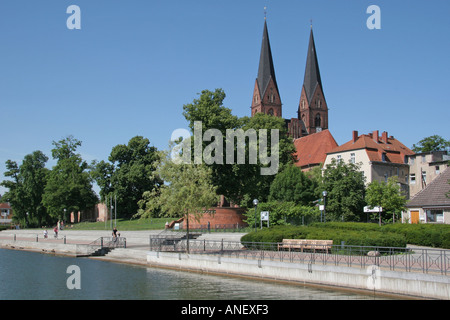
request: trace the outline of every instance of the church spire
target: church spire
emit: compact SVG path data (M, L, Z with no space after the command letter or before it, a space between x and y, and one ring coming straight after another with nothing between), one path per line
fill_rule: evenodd
M328 128L328 109L323 91L317 56L312 27L311 25L310 37L309 42L304 79L298 112L299 118L303 123L308 133L311 134Z
M315 45L312 27L312 24L311 27L309 43L305 73L304 78L304 86L309 104L318 85L322 91L322 85L319 68Z
M252 116L258 112L269 114L281 117L281 102L276 79L274 66L271 49L268 32L266 16L265 16L263 35L258 72L253 96L252 109Z

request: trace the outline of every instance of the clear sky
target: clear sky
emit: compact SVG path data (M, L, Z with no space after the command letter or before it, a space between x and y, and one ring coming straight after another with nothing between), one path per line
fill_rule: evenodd
M238 116L249 116L253 90L258 69L264 19L264 6L267 6L267 20L277 80L283 105L283 117L296 117L303 80L311 18L313 27L323 86L329 109L329 128L339 145L350 140L353 129L365 134L376 130L388 132L409 147L425 137L437 134L449 140L450 98L450 1L438 0L403 1L397 0L319 0L315 1L279 0L1 0L0 9L0 180L4 179L5 161L11 159L21 163L25 155L41 149L50 159L49 168L55 163L51 158L52 142L71 135L84 143L78 150L86 161L106 160L115 144L125 144L137 134L146 137L159 149L167 148L171 133L177 128L188 128L182 113L182 106L193 101L202 90L221 88L228 94L224 104ZM381 30L368 30L366 22L371 15L365 12L370 5L378 5L381 10ZM66 20L72 15L65 12L70 5L78 5L81 10L81 30L68 30Z

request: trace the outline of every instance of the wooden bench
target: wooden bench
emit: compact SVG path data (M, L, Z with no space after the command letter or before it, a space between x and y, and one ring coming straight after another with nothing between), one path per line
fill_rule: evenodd
M333 240L322 240L302 239L283 239L282 242L278 244L278 250L289 249L290 250L300 249L302 253L304 249L309 250L313 250L314 253L317 250L328 252L330 252L333 244Z

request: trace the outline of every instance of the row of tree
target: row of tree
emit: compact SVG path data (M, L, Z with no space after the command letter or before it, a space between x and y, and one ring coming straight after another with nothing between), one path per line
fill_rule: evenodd
M117 212L120 217L156 217L167 216L178 217L188 214L200 214L204 209L217 203L219 195L223 195L229 200L243 207L252 208L252 200L257 198L262 206L269 203L291 213L289 219L297 219L301 216L318 214L317 200L321 198L322 191L327 190L326 206L327 220L337 220L354 221L363 220L362 209L364 205L382 205L388 217L404 208L405 200L394 180L384 183L373 182L366 189L364 178L357 165L335 162L323 171L319 169L307 175L295 166L293 156L295 149L282 118L259 114L252 117L236 117L223 104L225 92L218 88L214 92L205 90L191 103L183 106L183 113L193 134L195 122L202 122L202 132L212 129L219 130L224 140L218 145L225 145L226 129L246 131L250 129L277 129L279 133L279 172L275 175L260 175L261 168L268 165L260 160L250 165L248 143L245 150L245 164L227 164L225 160L210 164L175 164L171 159L170 151L158 151L146 137L138 136L131 138L127 145L121 144L113 147L107 161L86 163L76 149L82 145L80 141L71 136L53 143L52 156L57 162L52 169L45 168L48 157L39 150L25 157L21 165L11 160L6 161L5 179L0 184L8 189L2 200L10 201L15 213L14 218L23 225L33 226L50 225L61 219L67 220L70 212L83 211L93 207L97 202L109 199L114 195L117 200ZM414 146L416 152L427 152L429 148L448 149L450 143L436 135L425 139ZM211 143L202 138L202 150L209 147ZM94 182L100 187L99 198L93 190ZM235 145L234 156L236 160L238 151ZM216 153L213 157L226 157ZM181 137L176 143L183 143ZM279 222L288 220L286 216Z

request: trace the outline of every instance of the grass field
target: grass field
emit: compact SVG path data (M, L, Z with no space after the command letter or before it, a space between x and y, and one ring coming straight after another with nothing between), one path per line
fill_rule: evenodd
M165 223L168 222L170 223L174 218L153 218L151 219L135 219L131 220L127 219L117 219L117 224L115 220L112 220L112 227L116 226L118 230L126 231L149 230L156 230L165 228ZM105 222L83 222L75 224L69 229L76 230L111 230L111 221Z

